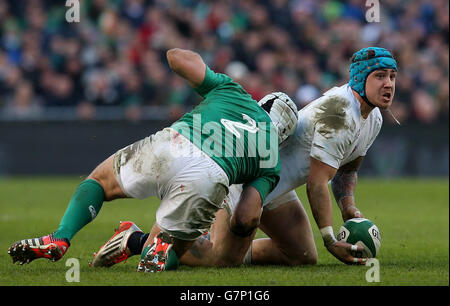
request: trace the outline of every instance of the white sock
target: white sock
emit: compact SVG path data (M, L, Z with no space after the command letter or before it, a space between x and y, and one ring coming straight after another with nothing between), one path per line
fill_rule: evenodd
M250 247L247 252L245 256L244 257L243 263L244 265L248 265L251 264L252 249L252 245L251 243Z

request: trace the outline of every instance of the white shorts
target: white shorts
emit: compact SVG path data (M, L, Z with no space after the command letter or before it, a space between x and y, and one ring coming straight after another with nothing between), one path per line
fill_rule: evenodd
M242 185L233 185L228 189L230 190L229 195L225 198L224 203L224 207L228 212L231 215L235 210L241 194L242 190ZM295 190L290 191L277 197L270 202L263 204L263 210L272 210L288 202L295 200L299 200Z
M183 136L172 129L167 128L117 151L114 158L114 167L116 178L124 193L129 197L141 199L156 195L162 201L156 213L156 220L159 227L176 238L184 240L194 240L207 231L214 220L215 214L222 206L223 201L227 194L229 182L226 174L220 166Z

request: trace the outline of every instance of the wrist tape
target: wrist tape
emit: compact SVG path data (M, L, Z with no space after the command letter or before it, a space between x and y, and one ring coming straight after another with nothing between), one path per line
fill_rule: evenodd
M322 236L325 246L328 246L333 244L337 242L337 240L335 237L332 226L327 226L320 229L320 232Z

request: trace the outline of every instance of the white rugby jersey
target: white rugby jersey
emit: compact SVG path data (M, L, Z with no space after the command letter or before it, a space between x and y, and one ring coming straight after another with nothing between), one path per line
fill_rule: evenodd
M310 156L315 158L337 169L361 156L365 156L367 151L380 131L382 124L382 116L379 109L375 108L365 120L361 115L360 104L355 97L349 85L331 88L319 98L313 101L299 111L298 126L294 134L289 137L281 146L280 151L281 167L280 180L276 187L266 198L264 205L289 191L306 183L309 174L310 162ZM242 189L241 186L231 186L230 191L230 198L232 206L237 204Z

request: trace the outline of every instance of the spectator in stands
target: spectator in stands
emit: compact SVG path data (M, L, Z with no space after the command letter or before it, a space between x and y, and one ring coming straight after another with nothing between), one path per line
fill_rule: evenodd
M168 68L164 60L164 51L173 47L196 49L215 71L223 72L233 63L240 62L247 71L243 84L256 100L274 90L282 90L297 98L295 102L302 107L333 84L344 83L348 77L347 60L353 51L369 45L377 45L391 49L403 68L397 89L397 100L391 111L404 122L418 122L431 123L448 119L449 39L449 3L445 0L418 0L407 4L401 0L380 2L381 22L368 23L365 18L366 9L364 1L308 0L241 1L237 0L199 1L165 0L94 0L81 2L81 22L72 24L65 21L65 3L49 0L0 0L0 102L0 113L5 111L5 97L14 93L22 81L32 82L34 100L41 100L44 114L46 106L76 106L82 117L94 119L101 114L95 109L101 106L122 106L130 120L144 119L141 107L159 105L169 109L168 115L175 118L198 102L196 96L184 96L182 88L168 77ZM394 122L388 115L386 122Z
M39 119L41 115L43 110L41 105L41 101L34 95L34 91L31 83L27 81L20 81L15 89L14 94L6 98L6 103L3 111L5 118L9 119L22 120L26 120Z

